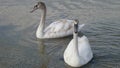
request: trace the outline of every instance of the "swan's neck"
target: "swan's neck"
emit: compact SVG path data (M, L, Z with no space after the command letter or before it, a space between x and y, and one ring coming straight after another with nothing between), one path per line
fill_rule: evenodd
M74 43L73 43L75 47L75 48L78 52L78 33L74 33L73 35L73 39Z
M46 14L46 6L43 10L42 8L42 13L39 26L37 32L37 34L40 36L38 37L43 37L44 33L45 24Z
M73 39L74 43L73 43L75 47L76 50L78 50L78 23L75 23L74 26Z

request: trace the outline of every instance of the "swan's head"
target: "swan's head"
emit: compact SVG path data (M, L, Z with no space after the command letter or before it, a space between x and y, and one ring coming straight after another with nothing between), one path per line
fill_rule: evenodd
M32 11L30 11L31 13L38 9L43 9L41 10L46 9L45 3L40 1L41 2L36 2L38 3L34 6Z
M79 20L77 19L73 20L75 21L74 24L74 33L78 33L78 26Z

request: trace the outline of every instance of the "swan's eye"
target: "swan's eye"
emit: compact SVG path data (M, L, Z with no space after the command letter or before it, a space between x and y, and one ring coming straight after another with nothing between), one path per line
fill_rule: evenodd
M39 5L35 5L34 8L37 8L38 6Z
M38 9L38 5L35 5L32 10L32 11L29 12L31 13Z

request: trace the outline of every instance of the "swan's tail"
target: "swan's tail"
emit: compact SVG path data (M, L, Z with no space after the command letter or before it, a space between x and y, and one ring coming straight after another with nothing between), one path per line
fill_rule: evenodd
M79 32L84 25L85 27L85 24L80 24L79 27L78 31L79 29Z

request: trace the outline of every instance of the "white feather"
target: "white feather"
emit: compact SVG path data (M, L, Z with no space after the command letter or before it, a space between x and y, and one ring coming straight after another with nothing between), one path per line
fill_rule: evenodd
M56 21L52 23L47 27L46 28L44 31L44 35L42 37L39 35L40 31L38 31L39 30L40 30L39 26L38 28L37 32L39 33L36 34L38 38L42 39L47 38L55 38L64 37L70 35L72 35L73 29L73 25L75 21L74 20L70 20L63 19ZM78 26L80 27L79 30L80 32L81 28L85 25L83 24Z
M78 37L78 49L76 49L74 43L73 39L71 40L64 52L64 56L62 57L64 57L64 61L69 65L73 67L79 67L86 64L93 58L93 54L91 49L90 46L89 42L86 36L85 36L80 37L82 38Z

